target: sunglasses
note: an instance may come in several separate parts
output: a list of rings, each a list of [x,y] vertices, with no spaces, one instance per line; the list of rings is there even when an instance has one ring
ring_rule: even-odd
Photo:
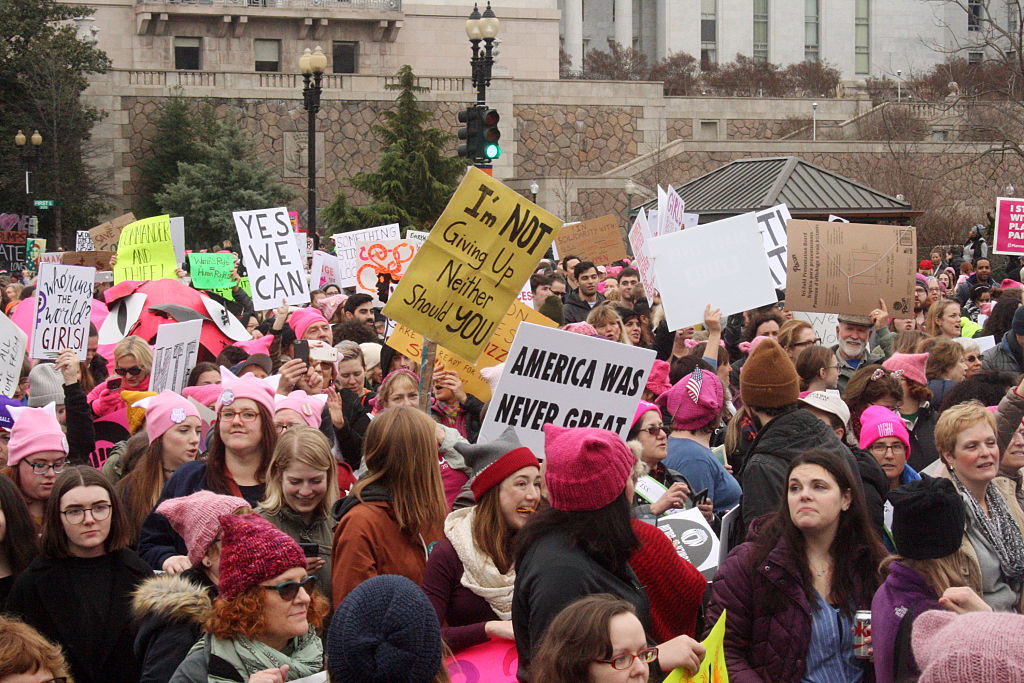
[[[304,589],[307,594],[312,594],[317,582],[317,577],[312,575],[300,582],[289,580],[277,585],[271,586],[260,585],[264,589],[277,591],[282,600],[289,602],[293,601],[296,597],[300,588]]]
[[[657,436],[661,433],[669,434],[671,430],[665,426],[655,426],[654,425],[641,429],[640,431],[646,432],[652,436]]]
[[[118,376],[124,377],[129,375],[134,377],[142,373],[143,369],[137,365],[133,367],[129,368],[114,367],[114,371]]]

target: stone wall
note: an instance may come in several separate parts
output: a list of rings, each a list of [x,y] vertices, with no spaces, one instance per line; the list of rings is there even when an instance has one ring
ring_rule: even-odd
[[[740,139],[770,140],[779,138],[799,128],[804,124],[801,120],[793,119],[729,119],[726,128],[726,138],[731,140]]]
[[[635,157],[645,136],[636,123],[642,115],[641,107],[584,106],[518,105],[514,107],[517,130],[517,146],[516,175],[520,177],[558,173],[591,174],[604,172]]]
[[[693,139],[693,120],[688,118],[680,119],[678,118],[666,119],[667,140],[670,142],[674,140],[689,140]]]

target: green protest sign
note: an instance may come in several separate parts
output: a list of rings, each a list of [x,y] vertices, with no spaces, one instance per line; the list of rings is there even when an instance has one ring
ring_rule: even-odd
[[[234,300],[233,287],[225,287],[227,288],[215,289],[211,289],[210,291],[219,295],[225,299],[232,301]],[[248,277],[241,277],[238,285],[251,297],[251,289]]]
[[[190,253],[189,258],[189,263],[192,285],[197,289],[231,289],[234,285],[230,275],[234,267],[234,259],[232,253]]]

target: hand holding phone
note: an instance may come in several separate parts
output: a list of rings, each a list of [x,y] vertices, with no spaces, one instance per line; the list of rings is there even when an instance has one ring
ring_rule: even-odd
[[[310,357],[309,344],[308,340],[296,340],[293,345],[294,353],[294,358],[302,360],[304,364],[308,366]]]

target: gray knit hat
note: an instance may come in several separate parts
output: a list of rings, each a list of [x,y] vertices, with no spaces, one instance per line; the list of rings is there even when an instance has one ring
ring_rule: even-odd
[[[454,447],[464,458],[467,465],[472,468],[474,475],[470,482],[470,487],[473,492],[475,500],[479,501],[482,495],[513,473],[524,467],[533,466],[539,467],[539,462],[532,452],[521,444],[513,427],[508,426],[498,438],[488,443],[471,444],[467,442],[456,443]]]
[[[51,402],[62,406],[65,402],[63,378],[61,374],[52,363],[38,363],[31,370],[29,374],[29,388],[28,407],[42,407]]]

